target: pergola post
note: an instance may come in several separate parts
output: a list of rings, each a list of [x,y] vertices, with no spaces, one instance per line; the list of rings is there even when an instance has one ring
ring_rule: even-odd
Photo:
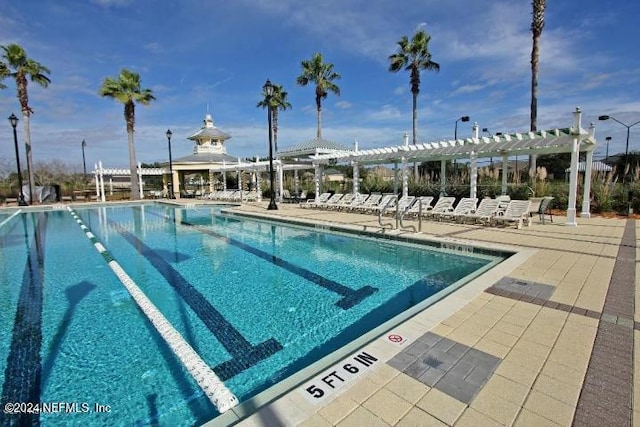
[[[238,189],[240,192],[240,202],[242,202],[243,198],[242,175],[241,160],[239,157],[238,160],[237,178],[238,184]]]
[[[393,191],[395,195],[398,195],[398,164],[396,161],[394,164],[394,189]]]
[[[566,225],[571,226],[577,226],[576,215],[577,186],[578,170],[578,163],[580,139],[581,119],[581,112],[579,108],[576,108],[574,115],[574,124],[572,130],[574,132],[574,136],[572,144],[570,173],[569,188],[569,197],[567,211],[567,220]]]
[[[278,158],[276,161],[277,163],[276,169],[278,178],[279,202],[282,203],[283,201],[283,170],[281,162]]]
[[[138,183],[140,198],[144,199],[143,187],[142,170],[141,162],[138,162],[138,166],[136,172],[138,175]]]
[[[358,194],[359,192],[359,166],[357,162],[353,162],[353,194]]]
[[[299,191],[299,179],[298,170],[296,169],[294,169],[294,192],[296,196],[296,197],[300,194]]]
[[[583,190],[582,209],[580,216],[586,218],[590,218],[590,203],[591,181],[592,170],[593,156],[593,151],[587,151],[586,155],[586,159]]]
[[[259,173],[261,172],[257,167],[256,170],[256,188],[258,196],[258,201],[262,201],[262,194],[260,178],[261,174]],[[256,155],[256,165],[258,164],[259,160],[259,159]]]
[[[508,189],[507,183],[508,181],[509,166],[508,159],[508,155],[509,154],[505,153],[502,158],[502,177],[501,194],[503,195],[507,195]]]
[[[314,175],[315,189],[315,200],[318,200],[320,195],[321,188],[322,174],[322,166],[318,164],[317,163],[314,167],[315,177]]]
[[[407,161],[406,157],[402,157],[401,159],[402,165],[402,197],[407,197],[408,193],[408,176],[407,165]]]
[[[475,144],[478,139],[478,123],[474,121],[473,130],[473,138],[472,147],[470,154],[471,169],[470,176],[470,198],[477,198],[477,177],[478,173],[477,168],[477,156]]]
[[[441,197],[445,195],[446,193],[446,165],[447,161],[445,160],[441,160],[440,183],[440,195]]]

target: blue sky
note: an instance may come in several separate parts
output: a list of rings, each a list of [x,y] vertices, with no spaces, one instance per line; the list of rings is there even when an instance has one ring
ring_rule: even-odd
[[[194,144],[185,138],[200,128],[208,107],[218,128],[232,135],[227,145],[229,154],[244,157],[268,155],[266,111],[256,108],[265,79],[284,85],[294,109],[279,114],[279,145],[280,149],[315,138],[316,118],[313,87],[298,87],[294,81],[300,73],[300,61],[320,51],[340,75],[341,96],[330,94],[323,104],[323,137],[350,146],[356,139],[362,149],[402,143],[403,133],[411,131],[411,98],[408,72],[389,73],[388,60],[402,34],[409,36],[422,27],[433,37],[430,46],[433,60],[441,65],[440,73],[423,73],[418,105],[418,132],[421,143],[453,138],[455,120],[464,114],[493,133],[529,130],[530,83],[531,1],[469,0],[408,0],[401,2],[386,0],[173,0],[50,0],[0,0],[0,44],[18,43],[26,49],[29,56],[50,68],[52,83],[46,90],[34,84],[29,86],[34,162],[57,159],[78,170],[82,169],[81,140],[86,140],[87,168],[99,160],[107,167],[128,167],[127,142],[122,105],[97,95],[102,80],[126,67],[140,74],[143,87],[152,89],[157,99],[149,107],[137,107],[135,140],[138,162],[168,161],[166,130],[171,128],[173,158],[191,154]],[[624,151],[626,129],[613,121],[599,122],[596,117],[607,113],[628,124],[640,120],[639,1],[568,0],[548,2],[545,28],[541,40],[538,113],[538,129],[566,127],[572,123],[571,112],[579,105],[584,113],[583,124],[595,123],[600,144],[597,156],[605,157],[605,136],[612,136],[609,154]],[[8,88],[0,91],[0,115],[21,114],[13,83],[7,80]],[[14,159],[10,124],[0,125],[0,160]],[[631,150],[640,150],[640,124],[631,131]],[[458,137],[470,136],[471,123],[458,123]]]

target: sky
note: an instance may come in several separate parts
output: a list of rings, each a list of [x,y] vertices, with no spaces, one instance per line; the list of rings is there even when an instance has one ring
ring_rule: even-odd
[[[257,107],[266,78],[284,86],[293,108],[279,113],[278,149],[282,150],[316,137],[315,88],[296,85],[302,62],[319,51],[340,75],[340,97],[332,93],[323,101],[323,137],[351,147],[357,141],[360,149],[403,144],[403,135],[412,131],[412,102],[408,72],[390,73],[388,57],[397,50],[397,41],[421,28],[431,35],[430,52],[441,71],[422,73],[418,107],[418,141],[430,142],[453,138],[457,118],[470,116],[470,123],[458,122],[457,137],[469,137],[474,122],[491,133],[528,131],[530,125],[531,79],[531,4],[530,0],[314,0],[64,0],[0,0],[0,45],[19,43],[30,57],[51,69],[49,88],[29,83],[33,163],[59,161],[78,171],[83,170],[81,141],[86,140],[85,156],[88,171],[100,160],[105,167],[128,167],[128,148],[123,105],[97,94],[104,77],[116,77],[124,67],[140,74],[143,88],[151,89],[157,99],[149,105],[136,107],[135,144],[138,162],[168,162],[167,128],[172,130],[172,158],[176,159],[193,153],[193,142],[186,138],[201,127],[208,111],[219,129],[233,136],[226,144],[229,155],[243,157],[268,156],[267,111]],[[605,158],[607,136],[611,136],[609,155],[625,151],[627,128],[613,121],[598,121],[599,115],[609,115],[628,125],[640,120],[640,2],[605,0],[548,1],[540,48],[538,103],[538,129],[570,127],[576,106],[583,110],[583,128],[594,122],[599,145],[595,158]],[[8,88],[0,91],[0,114],[21,116],[14,82],[5,79]],[[16,161],[9,121],[0,124],[0,161]],[[630,130],[630,151],[640,151],[640,124]],[[18,136],[22,147],[23,130],[18,124]]]

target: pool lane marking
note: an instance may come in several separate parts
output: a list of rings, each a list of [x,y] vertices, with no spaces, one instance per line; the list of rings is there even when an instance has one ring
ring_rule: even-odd
[[[22,211],[23,210],[19,209],[10,216],[1,222],[0,223],[0,228],[1,228],[12,219],[16,216],[22,212]]]
[[[263,342],[254,346],[248,341],[244,337],[196,288],[157,253],[134,235],[124,229],[114,222],[110,222],[111,226],[142,255],[146,258],[176,291],[196,314],[233,358],[214,367],[214,371],[224,381],[251,367],[281,350],[282,346],[276,339],[270,338]]]
[[[15,317],[10,347],[4,374],[5,378],[2,390],[2,407],[9,403],[27,403],[36,404],[40,402],[41,374],[42,317],[44,274],[44,244],[47,220],[46,215],[40,213],[34,232],[33,239],[28,248],[28,256],[24,271]],[[39,414],[24,412],[10,414],[3,411],[0,414],[0,425],[40,425]],[[25,222],[25,239],[27,231]]]
[[[345,310],[349,309],[358,304],[365,298],[374,293],[379,289],[366,285],[359,289],[355,290],[341,284],[276,256],[244,243],[211,230],[201,225],[195,224],[182,220],[180,224],[191,227],[254,255],[303,278],[329,291],[343,297],[334,304]]]
[[[67,207],[68,210],[127,290],[131,295],[136,303],[164,340],[188,371],[218,411],[222,414],[239,403],[237,398],[223,383],[214,372],[193,349],[140,289],[137,285],[87,227],[71,207]]]

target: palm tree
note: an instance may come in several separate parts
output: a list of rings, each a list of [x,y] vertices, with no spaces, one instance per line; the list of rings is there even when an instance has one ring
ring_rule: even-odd
[[[50,80],[45,74],[50,74],[50,70],[45,66],[28,57],[25,50],[20,46],[16,44],[10,44],[2,47],[4,52],[2,58],[5,62],[3,71],[4,75],[15,79],[17,90],[17,96],[20,103],[23,119],[29,183],[29,200],[33,204],[33,190],[34,180],[32,154],[30,131],[30,115],[33,114],[33,110],[29,105],[28,93],[27,88],[29,79],[43,87],[48,87]]]
[[[532,4],[533,8],[533,14],[531,27],[533,43],[532,42],[531,63],[531,68],[532,72],[531,79],[531,98],[530,121],[530,131],[537,131],[537,100],[538,78],[539,56],[539,42],[544,26],[544,20],[546,5],[546,0],[533,0]],[[536,166],[536,155],[531,155],[529,159],[529,168],[535,170]]]
[[[0,89],[4,89],[7,87],[2,82],[5,78],[9,76],[9,72],[8,68],[5,63],[1,62],[0,63]]]
[[[100,96],[112,98],[124,104],[124,115],[127,129],[131,180],[131,200],[140,200],[139,184],[137,170],[137,166],[134,142],[135,112],[135,104],[148,105],[151,101],[156,99],[150,89],[142,89],[139,74],[126,69],[122,69],[117,79],[109,77],[105,78],[99,90]]]
[[[323,62],[322,54],[316,52],[311,60],[305,60],[301,61],[302,70],[302,74],[297,77],[297,85],[305,86],[311,82],[316,84],[315,93],[316,93],[317,121],[317,138],[321,139],[321,123],[322,99],[326,98],[329,91],[339,96],[340,94],[340,89],[333,81],[341,78],[341,76],[333,70],[334,66],[333,64]]]
[[[284,90],[283,85],[273,84],[273,93],[270,98],[263,87],[262,96],[265,98],[259,102],[256,107],[266,108],[269,107],[272,111],[272,126],[273,130],[275,151],[277,152],[278,112],[280,110],[286,110],[292,107],[287,98],[289,94]]]
[[[417,99],[420,89],[420,71],[422,70],[439,72],[441,66],[436,62],[432,61],[431,54],[428,47],[431,37],[423,30],[419,30],[414,35],[410,42],[407,36],[404,36],[397,42],[399,51],[389,56],[389,71],[393,72],[397,72],[404,69],[410,72],[410,82],[413,101],[413,121],[412,125],[413,135],[413,145],[417,144]],[[417,178],[418,173],[417,162],[414,165],[414,174]]]

